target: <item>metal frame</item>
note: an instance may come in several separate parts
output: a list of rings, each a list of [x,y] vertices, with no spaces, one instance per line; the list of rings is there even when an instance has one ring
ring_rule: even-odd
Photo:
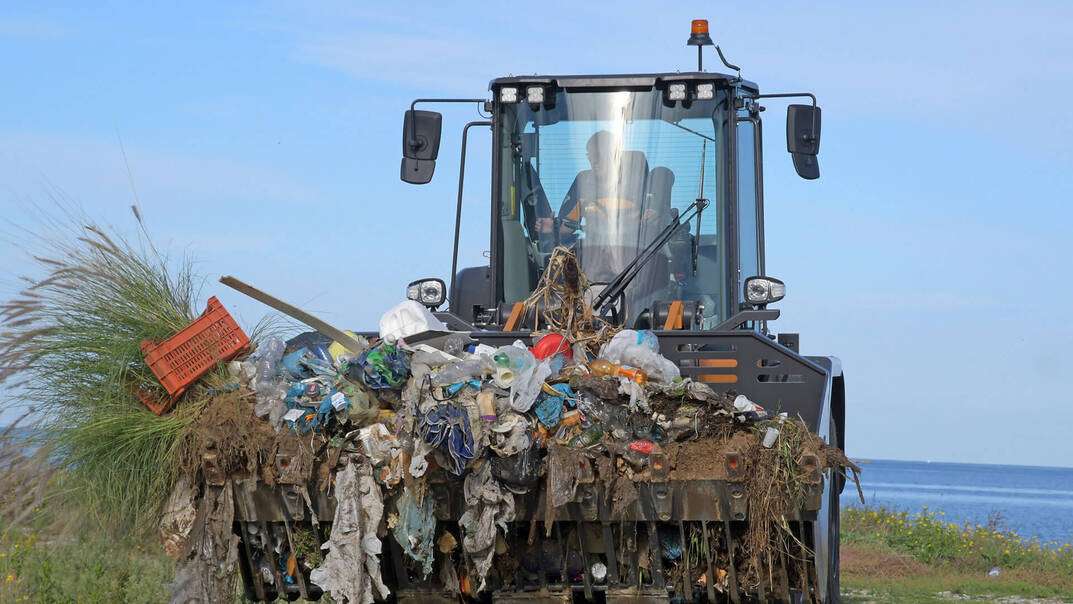
[[[453,291],[457,272],[457,267],[463,197],[468,135],[469,129],[474,126],[492,126],[494,122],[487,120],[481,120],[468,122],[463,128],[462,132],[456,210],[452,258],[449,293]]]

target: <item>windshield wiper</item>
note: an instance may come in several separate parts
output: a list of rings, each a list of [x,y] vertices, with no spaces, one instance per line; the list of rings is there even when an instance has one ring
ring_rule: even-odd
[[[655,239],[638,254],[622,271],[615,276],[594,300],[593,307],[600,315],[604,306],[620,296],[640,271],[673,236],[676,230],[682,225],[697,217],[710,202],[706,199],[699,198],[685,209],[685,217],[680,213],[657,235]]]

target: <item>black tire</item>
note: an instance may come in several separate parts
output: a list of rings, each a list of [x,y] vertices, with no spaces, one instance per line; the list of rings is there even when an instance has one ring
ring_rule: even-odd
[[[841,602],[840,593],[840,492],[843,485],[844,479],[832,472],[830,491],[830,497],[828,503],[828,550],[826,592],[824,601],[829,604],[837,604]],[[839,427],[832,419],[830,442],[839,443],[838,434]]]

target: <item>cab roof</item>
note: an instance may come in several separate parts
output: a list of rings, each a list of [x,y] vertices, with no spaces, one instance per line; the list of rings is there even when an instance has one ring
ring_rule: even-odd
[[[729,85],[737,83],[753,92],[759,92],[758,86],[753,82],[746,80],[739,80],[737,76],[714,72],[668,72],[666,73],[631,74],[565,75],[525,75],[501,77],[491,80],[488,88],[493,89],[507,85],[548,84],[567,89],[648,88],[650,88],[663,81],[710,81]]]

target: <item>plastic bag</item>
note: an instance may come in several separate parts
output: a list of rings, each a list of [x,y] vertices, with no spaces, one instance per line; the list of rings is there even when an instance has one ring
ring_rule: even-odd
[[[534,412],[541,424],[549,428],[555,428],[561,420],[563,413],[563,408],[567,401],[574,399],[574,392],[568,384],[555,384],[550,387],[561,394],[558,396],[553,396],[546,393],[542,393],[539,400],[536,405]]]
[[[419,504],[409,488],[407,487],[397,502],[398,522],[393,531],[394,537],[401,547],[404,553],[416,561],[423,563],[422,570],[425,578],[432,572],[434,553],[434,541],[436,526],[436,519],[434,513],[434,498],[426,495]]]
[[[528,446],[515,454],[508,456],[494,456],[490,458],[491,472],[494,477],[517,492],[524,491],[537,484],[542,472],[543,455],[540,448],[536,446]]]
[[[391,459],[394,450],[400,446],[398,439],[382,424],[376,423],[359,430],[359,439],[366,455],[375,465],[379,465]]]
[[[422,439],[434,448],[440,448],[449,460],[449,465],[446,469],[456,475],[461,475],[469,461],[475,457],[475,445],[468,412],[450,403],[435,406],[421,417],[418,432]]]
[[[428,331],[447,331],[447,326],[438,319],[424,306],[414,300],[405,300],[382,315],[379,324],[379,334],[382,339],[391,343],[409,336]]]
[[[360,378],[365,385],[374,389],[380,389],[397,388],[405,382],[409,374],[409,359],[406,352],[394,345],[384,342],[364,352],[359,356],[355,367],[360,373]],[[354,369],[348,372],[348,377]]]
[[[671,382],[680,377],[680,371],[677,365],[660,354],[658,339],[653,332],[646,330],[639,331],[631,330],[622,330],[601,348],[599,358],[631,366],[644,370],[650,379],[661,382]]]
[[[527,412],[532,406],[540,392],[545,381],[551,374],[550,362],[545,360],[533,367],[530,367],[515,375],[514,379],[511,385],[511,395],[510,404],[513,409],[519,412]]]

